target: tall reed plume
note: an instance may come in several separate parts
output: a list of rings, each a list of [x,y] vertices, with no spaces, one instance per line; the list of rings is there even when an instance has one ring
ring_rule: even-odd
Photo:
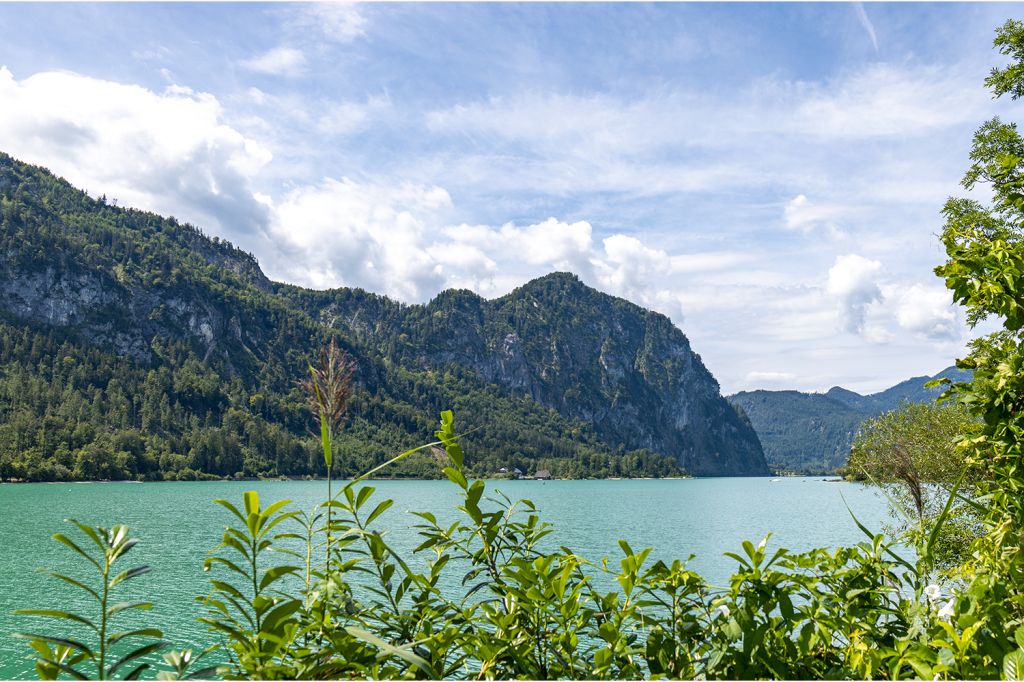
[[[308,378],[297,382],[306,393],[309,406],[319,426],[328,480],[327,529],[327,556],[328,566],[330,560],[332,523],[331,512],[333,500],[332,485],[333,439],[345,424],[354,387],[355,360],[337,344],[333,336],[327,348],[321,349],[316,365],[310,364]]]

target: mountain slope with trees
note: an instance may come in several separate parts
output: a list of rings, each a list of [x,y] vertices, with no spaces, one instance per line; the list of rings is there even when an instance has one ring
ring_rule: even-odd
[[[308,432],[310,417],[295,383],[316,351],[333,335],[357,363],[357,386],[349,424],[339,438],[340,475],[363,471],[388,455],[429,439],[438,410],[454,408],[464,426],[477,429],[465,440],[476,473],[516,467],[528,472],[546,468],[556,476],[655,476],[679,474],[683,468],[705,475],[768,473],[756,435],[719,394],[717,383],[691,350],[685,336],[664,317],[586,287],[569,274],[549,275],[493,302],[464,291],[444,291],[427,305],[404,305],[358,289],[312,291],[267,280],[253,256],[179,221],[93,199],[46,171],[0,154],[0,479],[177,478],[235,475],[298,475],[323,473],[317,444]],[[427,454],[405,460],[394,475],[437,475],[436,462]]]
[[[954,381],[968,381],[971,373],[950,367],[935,375],[911,378],[885,390],[871,395],[862,395],[841,387],[833,387],[825,393],[807,393],[796,391],[773,391],[761,390],[738,393],[727,398],[744,413],[758,433],[769,465],[773,471],[818,474],[834,473],[845,464],[858,428],[864,420],[898,408],[903,403],[932,402],[942,392],[937,388],[924,388],[931,379],[948,378]]]

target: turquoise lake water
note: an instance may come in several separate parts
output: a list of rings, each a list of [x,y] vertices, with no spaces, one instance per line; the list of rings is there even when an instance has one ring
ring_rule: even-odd
[[[258,490],[264,503],[289,498],[298,509],[308,509],[327,495],[325,481],[33,484],[0,484],[0,547],[0,679],[34,679],[29,647],[9,635],[15,630],[45,631],[42,620],[11,615],[18,608],[86,609],[72,588],[38,572],[41,567],[83,576],[84,561],[48,538],[59,530],[75,535],[62,520],[69,517],[94,525],[128,524],[139,545],[128,555],[125,565],[150,564],[154,572],[133,581],[137,595],[156,603],[144,621],[161,628],[177,649],[214,642],[196,618],[202,614],[193,597],[207,593],[209,576],[201,568],[208,551],[217,545],[230,515],[211,501],[223,497],[239,503],[244,490]],[[798,550],[854,544],[864,539],[845,505],[869,528],[880,530],[889,515],[885,501],[872,490],[857,484],[825,481],[820,478],[729,478],[721,479],[565,481],[488,481],[488,491],[500,490],[513,499],[528,498],[537,503],[543,519],[556,527],[550,546],[565,545],[592,561],[621,555],[616,540],[626,538],[634,548],[653,547],[655,558],[670,559],[696,555],[689,565],[717,584],[723,584],[734,565],[722,552],[738,551],[741,540],[755,540],[772,531],[771,545]],[[396,503],[375,525],[388,530],[392,544],[407,551],[419,544],[410,510],[430,510],[442,521],[456,517],[457,489],[447,481],[375,481],[375,498],[392,497]]]

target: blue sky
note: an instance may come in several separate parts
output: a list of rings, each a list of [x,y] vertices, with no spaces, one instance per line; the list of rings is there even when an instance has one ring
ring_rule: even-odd
[[[670,315],[728,392],[755,388],[823,390],[834,384],[867,392],[950,365],[972,334],[931,269],[943,259],[936,237],[944,198],[958,193],[973,130],[990,116],[1017,117],[1013,102],[993,102],[981,82],[1000,57],[990,47],[995,26],[1022,13],[1018,4],[611,4],[272,4],[3,4],[0,14],[0,150],[51,169],[91,192],[191,222],[254,253],[270,277],[312,287],[359,286],[411,302],[427,301],[444,287],[467,287],[491,298],[552,270],[573,270],[592,286]]]

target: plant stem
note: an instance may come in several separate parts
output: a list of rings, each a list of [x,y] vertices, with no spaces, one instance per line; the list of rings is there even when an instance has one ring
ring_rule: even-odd
[[[328,495],[327,518],[326,556],[324,577],[329,576],[331,555],[332,533],[332,501],[333,503],[332,489],[331,462],[327,467]]]
[[[111,562],[111,556],[109,548],[105,553],[104,567],[102,572],[103,578],[103,594],[101,604],[101,620],[99,636],[99,651],[98,674],[99,679],[106,679],[105,663],[106,649],[107,609],[109,586],[109,573]]]

